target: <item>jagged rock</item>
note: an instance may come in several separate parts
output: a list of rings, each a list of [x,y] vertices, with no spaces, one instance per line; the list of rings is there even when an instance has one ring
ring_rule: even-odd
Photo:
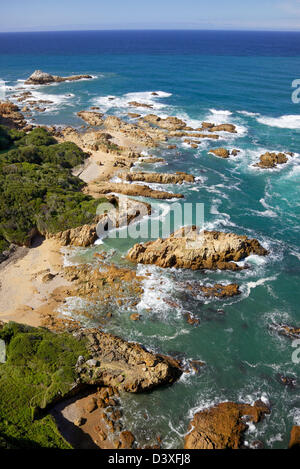
[[[34,85],[42,85],[49,84],[57,82],[72,81],[74,81],[82,79],[90,79],[93,77],[89,75],[77,75],[66,77],[62,77],[49,74],[40,70],[36,70],[25,82],[25,84]]]
[[[277,324],[273,323],[275,324],[271,324],[270,328],[274,330],[280,334],[285,336],[291,338],[291,339],[300,338],[300,327],[291,326],[286,324]]]
[[[208,131],[210,132],[214,132],[223,131],[231,133],[237,133],[236,128],[236,126],[232,124],[221,124],[219,125],[215,125],[209,128]]]
[[[22,113],[20,111],[18,106],[8,101],[0,101],[0,125],[4,125],[10,128],[25,129],[27,124]]]
[[[194,270],[202,269],[239,270],[243,268],[235,263],[240,261],[251,254],[265,255],[269,252],[262,247],[256,239],[250,239],[244,236],[228,233],[213,231],[201,231],[194,226],[188,226],[180,229],[164,240],[159,238],[155,241],[150,241],[143,244],[135,244],[133,248],[128,252],[127,258],[135,263],[150,264],[154,264],[164,268],[170,267],[183,268],[188,268]]]
[[[292,430],[291,431],[289,446],[289,449],[300,449],[300,426],[293,426]]]
[[[179,363],[175,360],[162,355],[150,353],[140,345],[136,343],[126,341],[109,333],[105,333],[97,329],[84,331],[78,333],[82,339],[87,339],[88,344],[87,347],[94,359],[98,361],[98,366],[90,366],[86,363],[77,371],[79,382],[97,385],[113,386],[129,392],[139,392],[149,390],[158,385],[170,384],[177,380],[183,372]]]
[[[246,421],[257,423],[262,419],[264,415],[270,413],[270,409],[261,401],[256,401],[254,405],[229,402],[220,403],[214,407],[196,413],[189,426],[189,433],[186,435],[184,449],[240,449],[243,443],[243,435],[247,427]]]
[[[88,123],[89,125],[94,126],[99,126],[103,125],[103,121],[104,122],[102,118],[104,116],[101,113],[92,111],[81,111],[77,113],[78,118],[79,117]]]
[[[169,184],[181,184],[184,182],[193,183],[195,179],[193,175],[190,175],[183,172],[176,172],[175,174],[165,173],[159,173],[137,172],[130,172],[125,174],[124,173],[120,175],[121,178],[131,182],[136,181],[146,182],[150,183]]]
[[[217,156],[223,158],[229,158],[229,151],[227,149],[221,148],[216,148],[218,149],[213,149],[209,150],[209,153],[212,153]]]
[[[288,160],[287,156],[283,153],[274,153],[266,152],[266,153],[260,156],[260,161],[255,165],[261,168],[273,168],[280,164],[285,164]]]
[[[163,129],[173,131],[185,129],[187,126],[185,122],[180,119],[176,117],[168,117],[164,119],[159,117],[159,116],[152,114],[150,114],[144,117],[144,121],[148,122],[157,126]]]
[[[150,109],[153,108],[153,105],[145,103],[141,103],[134,101],[130,102],[129,101],[128,105],[133,107],[137,107],[150,108]]]
[[[99,195],[107,194],[112,193],[117,193],[130,196],[137,196],[148,197],[157,199],[161,199],[184,198],[183,194],[172,193],[153,189],[145,185],[139,184],[114,183],[110,182],[99,182],[95,181],[95,183],[89,185],[89,194],[95,197],[99,197]]]

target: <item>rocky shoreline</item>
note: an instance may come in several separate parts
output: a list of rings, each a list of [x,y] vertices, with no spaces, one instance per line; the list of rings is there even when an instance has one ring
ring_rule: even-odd
[[[58,265],[55,273],[52,267],[35,274],[48,288],[49,297],[36,307],[27,307],[26,315],[18,316],[19,311],[12,317],[37,318],[40,325],[56,338],[66,333],[82,347],[87,356],[79,355],[72,365],[75,371],[72,383],[63,394],[54,396],[48,404],[59,426],[62,425],[64,407],[54,408],[77,394],[79,399],[68,403],[67,415],[73,427],[64,430],[76,447],[82,430],[91,437],[86,444],[102,448],[128,449],[139,445],[131,430],[122,427],[122,415],[119,404],[123,392],[146,392],[160,386],[172,385],[185,373],[197,372],[205,363],[194,359],[185,365],[175,358],[146,350],[143,346],[105,332],[101,329],[83,329],[79,320],[69,319],[58,314],[57,310],[69,297],[76,296],[94,302],[101,302],[105,314],[100,322],[103,328],[114,313],[114,304],[130,306],[132,322],[141,319],[135,308],[143,292],[143,276],[136,275],[135,264],[155,265],[164,268],[238,272],[248,267],[239,263],[251,255],[268,256],[268,251],[257,240],[233,233],[214,231],[200,231],[194,226],[180,228],[168,238],[136,244],[128,251],[127,257],[133,267],[120,267],[108,261],[104,254],[95,254],[95,264],[65,267]],[[220,132],[237,133],[236,125],[205,122],[197,129],[188,126],[182,119],[171,116],[162,118],[152,113],[142,117],[137,113],[130,113],[130,122],[115,116],[106,116],[94,109],[77,112],[78,117],[86,123],[84,129],[78,130],[71,127],[46,129],[57,143],[72,142],[89,155],[83,164],[71,171],[84,182],[81,192],[96,199],[106,196],[106,201],[114,207],[113,212],[95,216],[93,222],[54,232],[33,232],[28,244],[37,235],[42,235],[61,246],[91,247],[98,238],[97,227],[109,224],[111,216],[117,216],[116,228],[120,228],[142,217],[151,215],[151,204],[129,198],[139,196],[160,200],[183,199],[183,194],[150,188],[149,184],[194,184],[194,175],[181,172],[161,173],[131,170],[137,162],[149,163],[160,162],[161,158],[143,156],[143,151],[158,148],[177,150],[173,139],[181,139],[193,148],[197,148],[202,139],[219,140]],[[225,402],[196,413],[187,429],[184,444],[185,449],[236,449],[244,447],[244,435],[249,422],[257,424],[271,410],[264,402],[258,401],[252,404]],[[241,294],[238,283],[209,285],[187,282],[182,287],[196,297],[200,294],[207,298],[230,298]],[[27,132],[32,129],[16,105],[6,102],[0,104],[0,124]],[[61,77],[37,71],[26,80],[25,85],[42,85],[93,78],[89,75]],[[291,153],[267,153],[261,156],[257,166],[266,169],[286,163]],[[293,338],[299,338],[299,328],[280,323],[272,328],[280,334]],[[238,155],[239,149],[211,148],[208,152],[225,159]],[[290,448],[299,445],[299,427],[293,427]],[[199,319],[185,311],[186,322],[191,326],[199,325]],[[119,194],[128,196],[129,211],[122,211]],[[134,108],[153,109],[149,104],[132,101],[128,104]],[[5,263],[16,250],[12,246],[0,256]],[[40,334],[39,329],[33,330],[21,327],[17,334]],[[31,94],[18,94],[19,102],[30,103]],[[6,325],[0,323],[0,332],[10,328],[16,328],[11,322]],[[94,387],[85,397],[79,394],[87,386]],[[88,310],[80,313],[93,320]],[[74,418],[74,402],[79,404]],[[176,302],[169,300],[170,306],[176,308]],[[59,278],[64,280],[52,287]],[[116,175],[122,182],[112,180]]]

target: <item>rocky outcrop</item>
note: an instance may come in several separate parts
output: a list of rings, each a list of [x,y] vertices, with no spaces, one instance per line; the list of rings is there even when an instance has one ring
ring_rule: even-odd
[[[117,197],[109,197],[106,204],[110,204],[111,211],[102,215],[95,217],[94,223],[81,226],[53,234],[47,233],[46,236],[58,240],[62,246],[76,246],[87,247],[95,243],[100,232],[106,232],[110,225],[113,228],[120,228],[123,226],[128,226],[131,222],[140,218],[146,215],[151,215],[151,205],[146,203],[129,199],[124,199],[120,202]]]
[[[159,117],[159,116],[153,114],[149,114],[143,118],[144,120],[145,121],[155,125],[163,129],[171,131],[181,130],[186,128],[187,124],[183,121],[182,120],[177,118],[178,117],[171,117],[171,116],[164,119]]]
[[[96,329],[93,330],[83,331],[76,333],[77,338],[87,340],[87,346],[92,358],[82,363],[79,363],[76,369],[78,378],[78,382],[96,385],[101,385],[112,386],[128,392],[138,392],[147,391],[157,386],[162,385],[171,384],[181,376],[182,372],[180,365],[175,360],[158,354],[150,353],[139,344],[131,342],[127,342],[120,338]]]
[[[283,335],[289,338],[294,339],[300,338],[300,327],[291,326],[286,324],[279,324],[273,323],[275,324],[271,324],[270,328],[275,331],[281,335]]]
[[[136,172],[135,172],[130,172],[119,176],[126,181],[134,182],[132,181],[139,181],[151,183],[168,184],[181,184],[185,182],[189,183],[193,183],[195,179],[194,176],[183,172],[176,172],[175,174],[161,173]]]
[[[188,268],[194,270],[202,269],[239,270],[244,268],[235,264],[251,254],[265,255],[269,252],[262,247],[256,239],[250,239],[244,236],[228,233],[213,231],[201,231],[193,226],[182,228],[174,233],[167,240],[159,239],[142,244],[136,244],[128,253],[127,258],[135,263],[150,264],[154,264],[164,268],[170,267],[181,268]]]
[[[75,75],[67,77],[56,76],[42,71],[40,70],[36,70],[25,82],[25,84],[30,85],[43,85],[60,82],[69,81],[75,81],[83,79],[92,79],[92,76],[88,75]]]
[[[22,129],[26,130],[27,124],[22,113],[19,110],[18,106],[8,101],[0,101],[0,124],[9,127],[9,128]]]
[[[104,122],[102,118],[103,116],[104,115],[100,113],[95,111],[81,111],[77,113],[78,118],[79,117],[92,126],[99,126],[103,125],[103,121]]]
[[[223,158],[229,158],[229,151],[227,149],[223,148],[218,148],[216,149],[211,149],[210,148],[209,153],[213,153],[216,156]]]
[[[247,422],[258,423],[265,415],[270,413],[270,409],[261,400],[254,402],[254,405],[229,402],[220,403],[214,407],[203,410],[195,414],[193,419],[190,423],[189,428],[189,433],[186,435],[184,449],[238,449],[242,447],[244,433],[247,429]]]
[[[277,166],[277,165],[284,164],[288,161],[286,154],[282,153],[275,153],[267,152],[260,156],[260,161],[254,166],[257,166],[264,169],[273,168]]]
[[[290,437],[289,445],[289,449],[300,449],[300,426],[293,426]]]
[[[117,193],[126,195],[131,196],[137,196],[148,197],[158,199],[164,199],[181,198],[185,197],[181,194],[172,193],[153,189],[145,185],[139,184],[118,183],[104,182],[96,182],[89,185],[89,194],[95,197],[99,197],[99,195],[107,194],[112,193]]]
[[[121,119],[115,116],[109,116],[104,120],[104,125],[107,130],[114,133],[120,134],[125,137],[142,146],[147,147],[155,147],[159,142],[166,141],[167,137],[163,131],[158,129],[151,128],[150,126],[141,128],[141,127],[135,124],[125,122]]]
[[[236,128],[236,126],[232,124],[221,124],[219,125],[215,125],[211,127],[208,128],[208,131],[211,132],[218,132],[222,131],[232,133],[237,133]]]
[[[134,101],[130,102],[129,101],[128,105],[134,107],[151,108],[149,109],[153,108],[153,105],[145,103],[141,103]]]
[[[180,284],[180,287],[185,289],[186,291],[190,291],[193,296],[204,295],[205,297],[228,298],[241,294],[238,284],[227,284],[229,285],[216,284],[212,286],[199,285],[197,282],[187,282]]]

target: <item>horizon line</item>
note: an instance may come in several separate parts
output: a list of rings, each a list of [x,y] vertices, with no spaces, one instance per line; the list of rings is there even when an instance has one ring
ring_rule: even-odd
[[[112,28],[96,29],[60,29],[38,30],[28,30],[0,31],[0,34],[14,34],[47,33],[56,33],[63,32],[67,33],[76,32],[129,32],[138,31],[142,32],[151,31],[173,31],[196,32],[200,31],[223,32],[288,32],[294,32],[300,33],[300,29],[262,29],[264,28],[256,29],[241,29],[235,28],[231,29],[213,28],[127,28]]]

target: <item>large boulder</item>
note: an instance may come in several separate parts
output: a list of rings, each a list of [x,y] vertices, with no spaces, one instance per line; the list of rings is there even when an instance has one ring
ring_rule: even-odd
[[[96,329],[80,332],[76,335],[80,340],[87,339],[88,349],[92,358],[76,367],[78,382],[96,385],[104,385],[116,387],[122,390],[135,393],[149,390],[159,385],[170,384],[177,380],[182,375],[182,370],[179,363],[175,360],[169,357],[149,352],[140,345],[133,342],[128,342],[111,334]]]
[[[195,414],[193,419],[190,423],[185,440],[184,449],[238,449],[242,447],[243,443],[243,437],[244,433],[248,427],[246,422],[258,423],[262,419],[265,414],[269,414],[270,410],[266,404],[259,400],[254,403],[254,405],[229,402],[224,402],[210,408],[201,411]]]
[[[151,183],[168,184],[181,184],[184,182],[193,183],[195,179],[194,176],[183,172],[177,172],[173,174],[171,173],[161,173],[139,172],[131,172],[127,173],[124,173],[120,175],[121,178],[131,182],[135,181],[139,181]]]
[[[227,149],[223,148],[216,148],[218,149],[213,149],[209,150],[209,153],[213,153],[216,156],[223,158],[229,158],[229,151]]]
[[[170,267],[181,268],[188,268],[194,270],[202,269],[239,270],[243,268],[235,263],[242,260],[252,254],[263,255],[267,255],[268,251],[260,245],[256,239],[250,239],[245,236],[215,231],[201,231],[194,226],[180,228],[168,238],[163,240],[159,238],[155,241],[150,241],[143,244],[135,244],[126,257],[135,263],[148,264],[154,264],[164,268]]]
[[[103,123],[104,122],[102,118],[104,116],[101,113],[93,111],[81,111],[77,113],[78,118],[79,117],[92,126],[101,126]]]
[[[267,152],[260,156],[260,160],[257,164],[258,167],[265,169],[269,168],[273,168],[280,164],[285,164],[288,160],[287,156],[283,153],[275,153]]]

